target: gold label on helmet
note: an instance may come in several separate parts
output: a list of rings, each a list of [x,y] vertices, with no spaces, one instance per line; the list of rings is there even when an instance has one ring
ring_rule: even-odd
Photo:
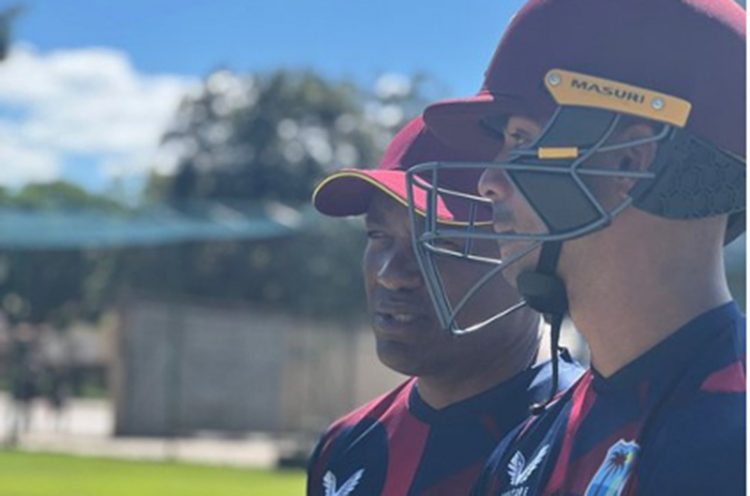
[[[645,94],[634,91],[629,91],[621,87],[604,85],[600,85],[594,82],[584,79],[572,78],[570,85],[574,89],[575,89],[587,92],[594,92],[600,95],[616,98],[620,100],[629,101],[639,104],[643,104],[646,100]]]
[[[537,149],[537,156],[541,159],[576,159],[579,155],[579,149],[576,147],[541,147]]]
[[[674,125],[683,128],[687,122],[691,109],[691,105],[688,101],[669,95],[622,83],[575,72],[558,69],[553,69],[548,72],[545,78],[545,84],[548,90],[559,105],[573,105],[600,108],[616,112],[624,113]]]

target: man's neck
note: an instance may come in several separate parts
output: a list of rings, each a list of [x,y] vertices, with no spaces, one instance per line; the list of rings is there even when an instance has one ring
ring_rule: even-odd
[[[602,263],[570,291],[571,317],[589,344],[593,367],[606,378],[657,345],[695,317],[732,299],[724,277],[722,250],[705,250],[702,259],[691,254],[681,256],[679,252],[686,253],[685,246],[676,243],[669,248],[634,250],[628,253],[620,250],[619,257],[611,256],[608,261]]]
[[[435,409],[441,409],[480,394],[510,379],[531,366],[536,360],[539,347],[539,340],[537,332],[532,331],[522,336],[521,340],[501,350],[485,350],[490,352],[490,358],[481,359],[478,355],[475,360],[469,360],[461,367],[450,366],[447,373],[420,376],[418,380],[419,394],[423,401]]]

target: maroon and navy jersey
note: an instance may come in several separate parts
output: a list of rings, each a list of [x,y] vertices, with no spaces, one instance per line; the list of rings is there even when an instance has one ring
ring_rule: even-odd
[[[420,398],[417,379],[410,379],[395,389],[347,415],[333,424],[322,437],[313,453],[308,468],[307,495],[335,496],[380,495],[388,496],[427,495],[461,496],[469,493],[488,457],[501,438],[529,415],[530,406],[545,399],[549,394],[551,386],[551,367],[548,363],[527,370],[487,391],[439,410],[433,409]],[[560,362],[560,390],[568,387],[584,372],[578,365],[567,359]]]
[[[472,493],[478,496],[586,495],[745,495],[745,320],[735,303],[729,303],[698,316],[662,342],[608,378],[591,369],[540,416],[531,418],[506,436],[492,455]]]

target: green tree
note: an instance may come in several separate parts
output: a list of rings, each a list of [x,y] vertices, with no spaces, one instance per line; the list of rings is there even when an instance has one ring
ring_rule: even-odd
[[[149,202],[165,202],[193,215],[200,215],[206,205],[220,203],[246,215],[270,215],[299,221],[300,231],[295,237],[258,242],[207,242],[139,252],[140,263],[134,264],[133,283],[138,288],[209,298],[229,299],[322,318],[346,318],[363,314],[363,289],[360,262],[365,236],[360,223],[327,218],[310,212],[309,202],[314,187],[324,175],[341,167],[374,166],[394,131],[421,107],[419,96],[420,80],[388,75],[377,82],[373,91],[365,91],[349,83],[331,81],[311,72],[277,71],[269,74],[241,76],[220,70],[207,78],[200,93],[184,101],[163,141],[164,150],[172,152],[176,171],[170,176],[153,176],[146,189]],[[158,260],[170,260],[169,277],[158,276]]]
[[[0,191],[0,201],[12,206],[36,210],[73,210],[90,209],[109,212],[125,212],[126,208],[119,203],[105,196],[94,194],[77,185],[60,180],[47,183],[38,183],[26,185],[13,195],[4,195]]]
[[[297,73],[280,71],[265,75],[239,77],[227,71],[219,71],[208,77],[200,94],[185,101],[178,112],[172,127],[164,136],[164,147],[177,151],[177,170],[173,179],[162,185],[161,197],[175,203],[205,199],[227,201],[256,202],[273,201],[296,207],[307,203],[315,183],[328,171],[337,166],[355,166],[361,163],[373,163],[379,150],[372,140],[371,126],[364,120],[360,94],[355,87],[345,83],[332,83],[310,72]]]

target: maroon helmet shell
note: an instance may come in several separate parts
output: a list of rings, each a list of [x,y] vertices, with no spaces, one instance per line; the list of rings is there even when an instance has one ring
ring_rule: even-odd
[[[431,105],[424,112],[425,123],[444,142],[459,149],[474,150],[497,146],[497,136],[491,136],[481,125],[482,118],[489,115],[519,114],[537,118],[549,117],[557,106],[544,86],[544,77],[551,68],[572,71],[653,90],[686,100],[692,104],[692,111],[685,129],[723,149],[744,157],[746,133],[745,11],[732,0],[530,0],[515,16],[502,39],[487,70],[481,92],[473,97],[446,101]]]

